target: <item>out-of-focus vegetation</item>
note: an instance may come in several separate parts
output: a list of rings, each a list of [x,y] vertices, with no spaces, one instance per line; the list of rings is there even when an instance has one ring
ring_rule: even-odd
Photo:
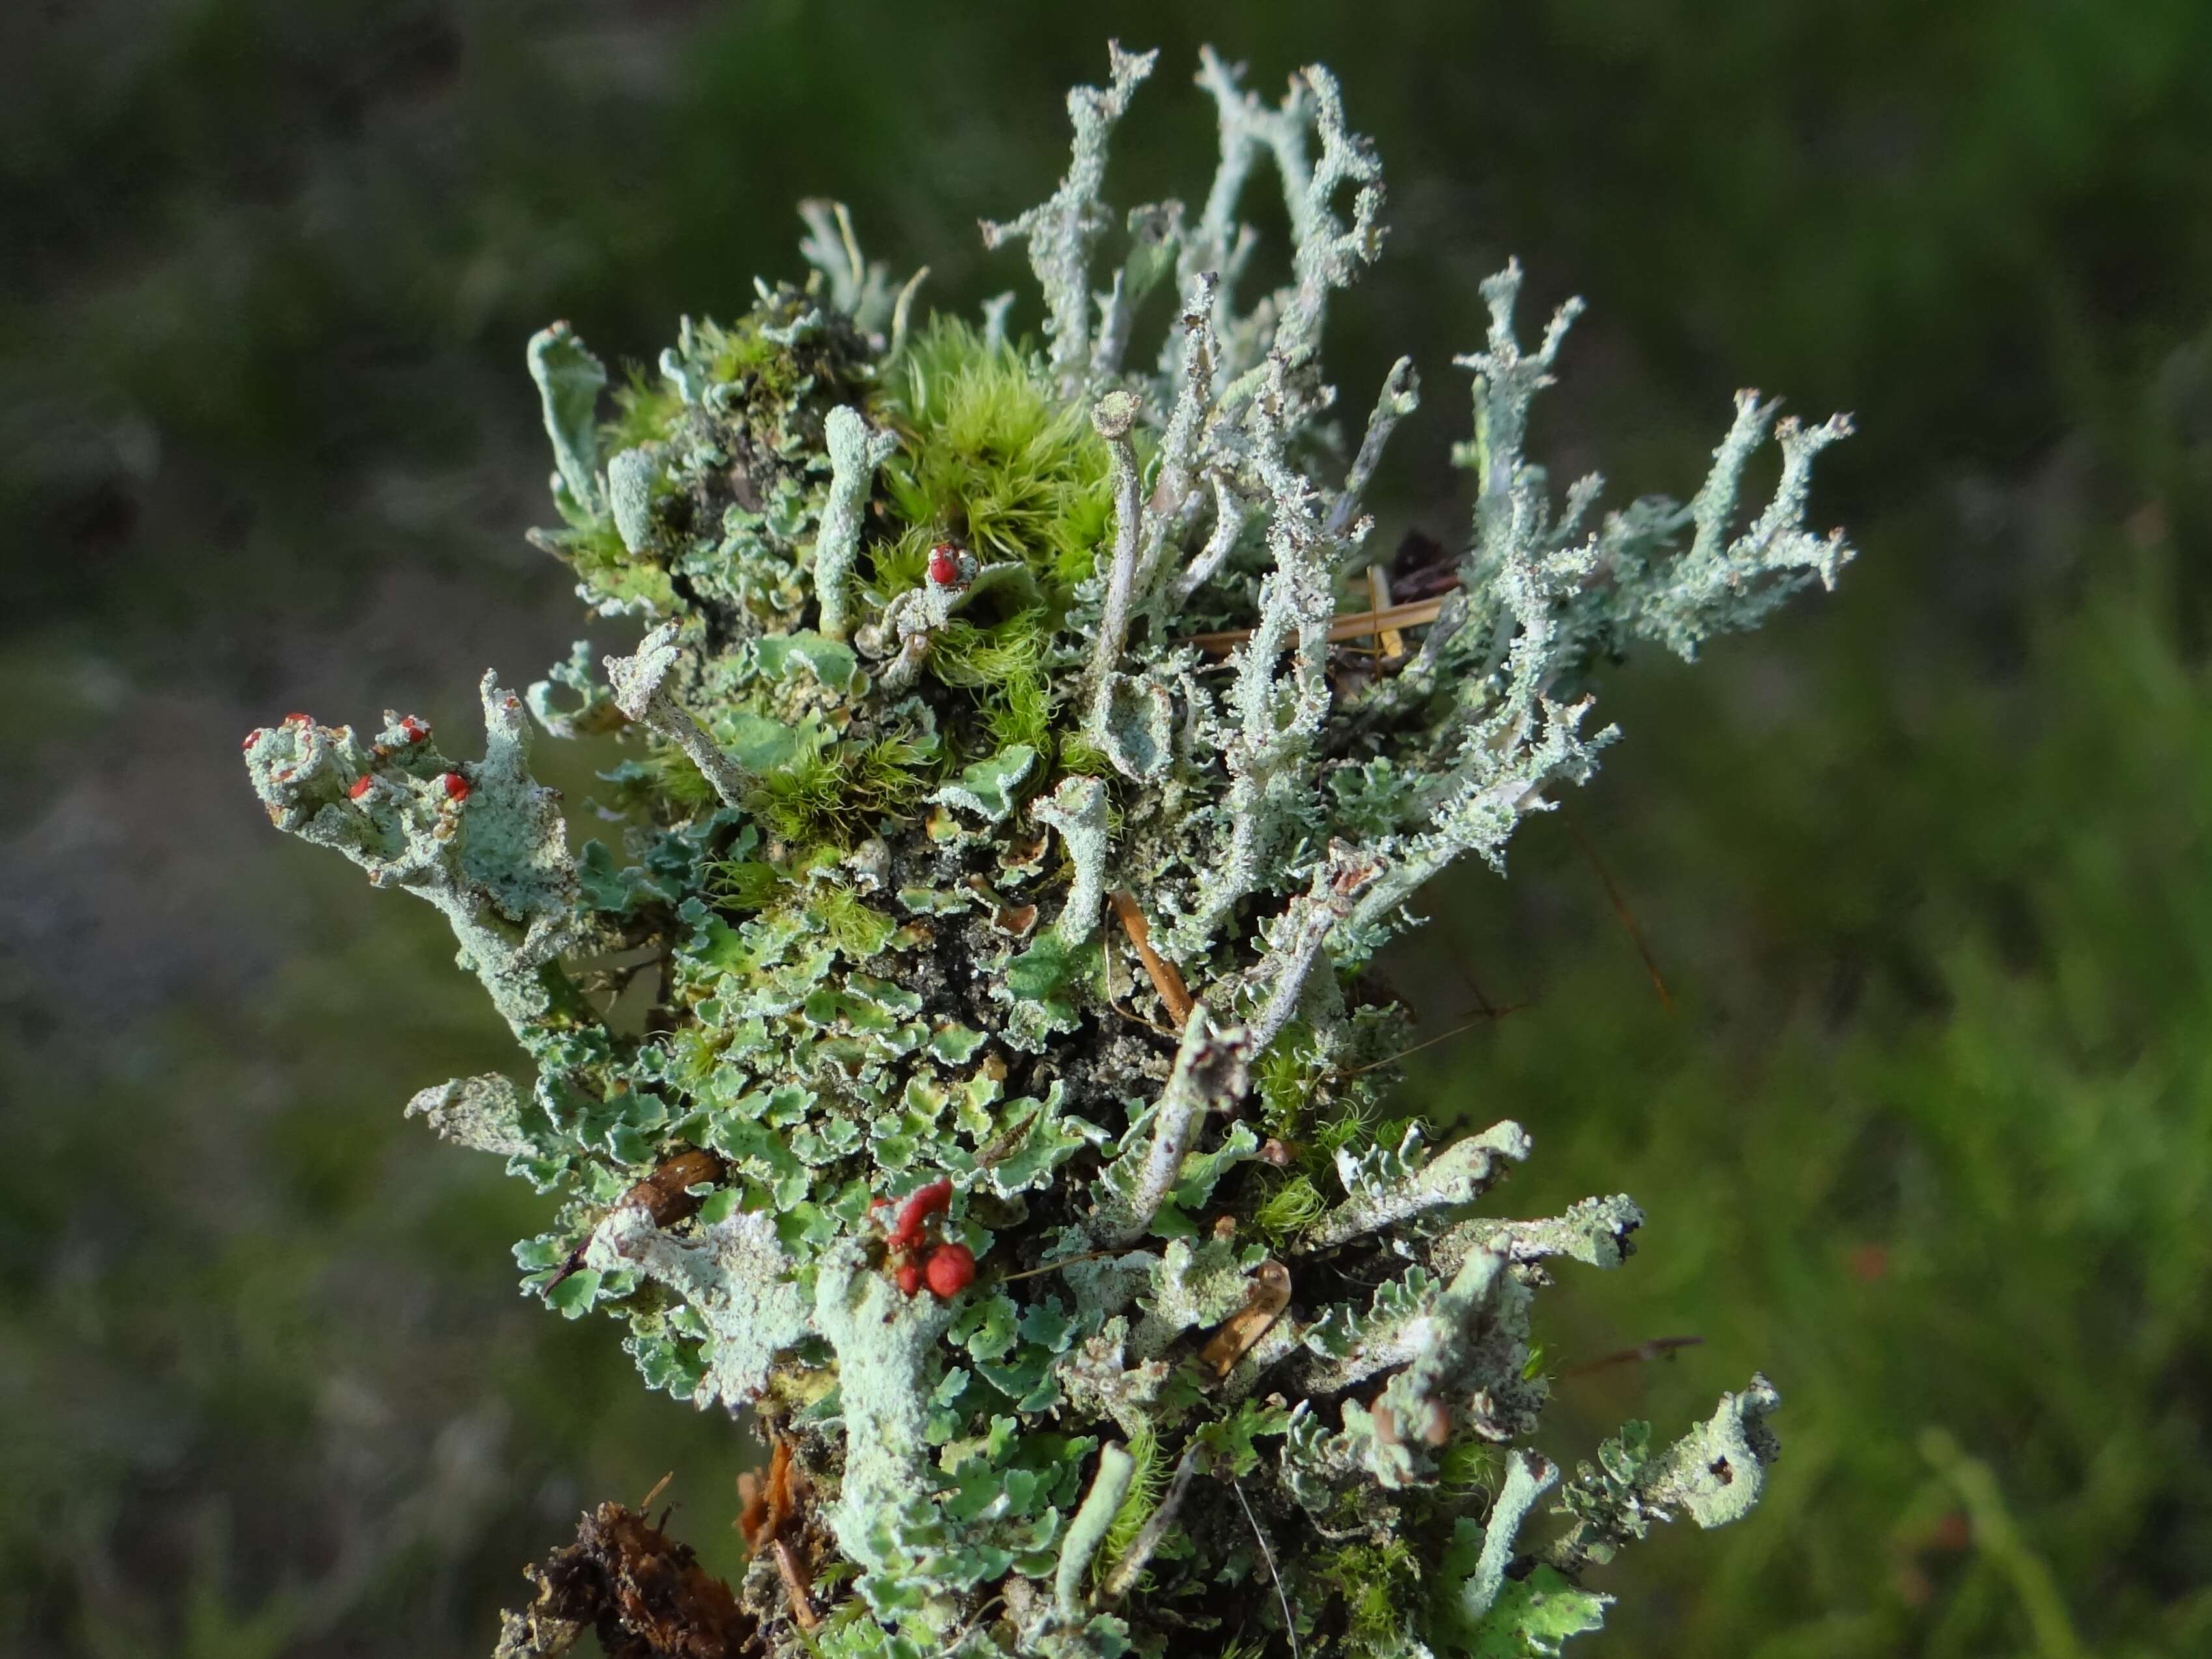
[[[1831,672],[1815,688],[1844,705],[1815,732],[1681,680],[1656,690],[1648,713],[1699,738],[1650,744],[1584,825],[1654,945],[1676,1006],[1656,997],[1607,901],[1570,836],[1539,853],[1548,899],[1576,912],[1584,948],[1561,951],[1537,917],[1475,922],[1472,894],[1436,907],[1487,995],[1531,1000],[1481,1035],[1422,1058],[1429,1099],[1517,1111],[1565,1170],[1540,1171],[1509,1203],[1540,1213],[1571,1188],[1629,1181],[1650,1213],[1642,1253],[1620,1273],[1582,1287],[1546,1350],[1563,1407],[1586,1438],[1623,1413],[1686,1419],[1714,1376],[1759,1356],[1784,1382],[1790,1435],[1758,1523],[1622,1563],[1622,1650],[1787,1656],[2195,1654],[2212,1644],[2212,1246],[2201,1221],[2212,1195],[2212,677],[2185,652],[2163,562],[2101,537],[2084,549],[2115,566],[2073,614],[2036,629],[2021,678],[2000,690],[1939,672],[1922,705],[1870,700]],[[1614,1358],[1655,1338],[1701,1336],[1661,1364]],[[1674,871],[1709,860],[1701,891]]]
[[[507,1063],[506,1043],[428,916],[349,882],[259,823],[233,757],[238,733],[286,708],[357,719],[391,703],[453,721],[482,666],[526,680],[580,630],[555,568],[522,545],[545,471],[520,343],[552,315],[641,355],[681,312],[738,312],[757,270],[792,270],[799,195],[842,195],[875,249],[930,265],[939,305],[1015,283],[976,246],[974,218],[1034,199],[1062,159],[1061,87],[1098,76],[1108,33],[1189,63],[1201,38],[1273,75],[1318,58],[1382,148],[1394,196],[1391,258],[1340,312],[1339,379],[1372,385],[1397,343],[1479,338],[1475,278],[1517,251],[1540,295],[1590,297],[1550,422],[1631,462],[1619,491],[1680,485],[1739,381],[1860,416],[1820,501],[1865,550],[1842,592],[1687,673],[1639,659],[1610,689],[1627,738],[1572,813],[1632,908],[1673,997],[1661,1002],[1566,823],[1524,837],[1510,883],[1461,882],[1406,975],[1441,1032],[1485,994],[1532,1005],[1419,1057],[1424,1104],[1521,1117],[1543,1146],[1513,1207],[1626,1187],[1651,1213],[1644,1252],[1620,1274],[1569,1278],[1547,1342],[1563,1403],[1589,1433],[1638,1411],[1674,1424],[1757,1364],[1783,1389],[1785,1460],[1753,1523],[1656,1541],[1622,1569],[1602,1655],[2193,1654],[2212,1644],[2212,1291],[2203,1215],[2212,1170],[2212,720],[2203,575],[2211,515],[2212,14],[2194,2],[1481,4],[959,7],[87,1],[0,15],[0,521],[6,544],[0,817],[0,1643],[22,1652],[394,1655],[483,1650],[494,1602],[586,1499],[636,1497],[673,1465],[678,1527],[723,1566],[741,1436],[641,1390],[609,1338],[516,1299],[505,1242],[536,1228],[528,1197],[398,1117],[415,1086]],[[1384,537],[1457,521],[1455,376],[1439,352],[1389,468]],[[1204,100],[1163,72],[1117,145],[1129,200],[1156,191],[1209,142]],[[1650,1337],[1702,1335],[1669,1363],[1576,1368]]]

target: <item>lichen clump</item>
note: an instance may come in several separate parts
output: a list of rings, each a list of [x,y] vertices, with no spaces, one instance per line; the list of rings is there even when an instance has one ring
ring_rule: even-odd
[[[916,291],[861,258],[843,210],[810,204],[805,286],[770,285],[733,325],[686,320],[654,370],[619,388],[564,325],[532,341],[562,526],[538,535],[598,616],[644,621],[643,642],[597,663],[586,645],[526,694],[529,714],[555,738],[619,732],[629,750],[599,805],[621,830],[572,852],[554,796],[530,779],[525,702],[485,678],[486,756],[461,760],[411,716],[368,738],[296,715],[247,739],[247,765],[275,822],[439,904],[536,1069],[428,1088],[408,1109],[560,1199],[553,1226],[517,1248],[527,1288],[568,1316],[613,1315],[649,1384],[703,1407],[744,1407],[775,1453],[775,1503],[738,1601],[748,1652],[836,1655],[1544,1655],[1602,1615],[1579,1574],[1659,1518],[1731,1521],[1759,1495],[1775,1395],[1758,1377],[1669,1449],[1633,1425],[1571,1480],[1530,1446],[1547,1393],[1528,1320],[1553,1258],[1617,1266],[1642,1218],[1620,1195],[1531,1221],[1474,1212],[1532,1142],[1515,1122],[1457,1136],[1391,1115],[1389,1083],[1408,1023],[1363,973],[1430,876],[1468,854],[1497,864],[1518,820],[1588,775],[1613,729],[1589,730],[1591,672],[1635,639],[1684,653],[1836,573],[1850,550],[1802,526],[1812,459],[1845,424],[1800,428],[1746,393],[1692,501],[1638,501],[1593,522],[1597,477],[1553,496],[1522,439],[1574,313],[1563,307],[1533,350],[1515,332],[1517,268],[1488,282],[1489,337],[1472,356],[1474,523],[1460,553],[1378,562],[1361,498],[1393,428],[1419,404],[1411,362],[1393,368],[1358,432],[1340,429],[1318,353],[1328,303],[1381,252],[1381,168],[1319,68],[1268,105],[1208,54],[1198,76],[1219,111],[1220,166],[1206,201],[1109,211],[1101,195],[1108,138],[1154,60],[1114,51],[1109,86],[1072,93],[1073,163],[1050,198],[985,237],[1025,248],[1046,305],[1041,347],[1010,334],[1008,299],[975,322],[916,314]],[[1279,179],[1293,241],[1285,286],[1249,295],[1240,198],[1264,167]],[[1737,511],[1746,462],[1773,434],[1780,480],[1763,509]],[[505,1652],[552,1652],[570,1620],[512,1620]]]

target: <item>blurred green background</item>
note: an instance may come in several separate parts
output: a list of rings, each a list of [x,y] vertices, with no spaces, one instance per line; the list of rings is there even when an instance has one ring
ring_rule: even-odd
[[[1212,116],[1183,76],[1209,39],[1268,86],[1303,61],[1330,63],[1389,169],[1390,257],[1337,311],[1330,363],[1355,404],[1407,349],[1430,391],[1386,469],[1382,531],[1452,533],[1465,501],[1445,454],[1466,418],[1449,355],[1480,339],[1479,278],[1517,252],[1539,302],[1589,298],[1535,439],[1561,477],[1603,461],[1615,495],[1692,489],[1740,383],[1859,416],[1815,502],[1863,551],[1841,588],[1693,666],[1635,659],[1602,702],[1627,733],[1594,787],[1516,842],[1512,880],[1457,879],[1395,971],[1437,1035],[1490,1005],[1522,1004],[1416,1056],[1415,1097],[1437,1117],[1519,1117],[1539,1152],[1504,1196],[1516,1211],[1626,1188],[1650,1213],[1642,1253],[1619,1274],[1569,1273],[1543,1310],[1559,1397],[1547,1448],[1571,1462],[1626,1415],[1674,1428],[1762,1365],[1783,1389],[1785,1455],[1757,1519],[1727,1534],[1658,1535],[1601,1576],[1623,1604],[1584,1656],[2113,1656],[2212,1652],[2212,21],[2203,0],[1567,0],[1563,3],[684,4],[684,0],[24,0],[0,10],[0,675],[13,698],[0,742],[0,1649],[25,1655],[466,1655],[489,1650],[495,1606],[583,1504],[676,1474],[677,1528],[725,1568],[742,1432],[641,1390],[609,1328],[565,1324],[515,1296],[507,1242],[537,1229],[540,1201],[398,1117],[414,1088],[512,1059],[433,915],[266,828],[232,756],[241,732],[294,708],[356,722],[389,705],[464,725],[483,666],[524,683],[585,631],[555,565],[523,545],[548,470],[521,342],[557,315],[610,355],[649,360],[681,313],[742,311],[755,273],[793,274],[800,195],[850,201],[868,246],[963,308],[1026,274],[980,252],[973,223],[1044,195],[1064,157],[1063,88],[1102,73],[1106,36],[1165,51],[1118,149],[1117,200],[1205,188]],[[1702,1336],[1668,1361],[1579,1367],[1651,1337]],[[1597,871],[1602,863],[1666,982],[1660,995]],[[547,770],[580,795],[590,769],[546,748]]]

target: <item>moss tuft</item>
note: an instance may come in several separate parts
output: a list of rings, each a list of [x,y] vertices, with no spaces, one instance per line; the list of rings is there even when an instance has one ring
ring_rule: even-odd
[[[1255,1230],[1272,1243],[1281,1243],[1318,1221],[1328,1206],[1315,1182],[1304,1173],[1297,1173],[1280,1182],[1255,1206],[1251,1217]]]
[[[689,756],[673,744],[656,743],[649,749],[645,758],[638,763],[645,776],[646,787],[683,816],[711,810],[719,804],[712,786]]]
[[[975,693],[995,750],[1021,743],[1042,751],[1049,750],[1051,722],[1057,706],[1045,669],[1049,639],[1047,616],[1042,607],[1031,607],[994,624],[977,624],[957,617],[938,633],[928,665],[941,684]]]
[[[1419,1563],[1403,1539],[1394,1537],[1382,1542],[1359,1541],[1334,1553],[1319,1581],[1335,1584],[1343,1593],[1346,1651],[1357,1656],[1396,1655],[1408,1651],[1413,1634],[1411,1626],[1412,1611],[1419,1606]]]
[[[1262,1121],[1269,1134],[1286,1141],[1297,1139],[1321,1072],[1319,1063],[1310,1051],[1313,1032],[1303,1021],[1289,1024],[1254,1066],[1254,1080],[1261,1096]]]
[[[1060,400],[1041,367],[1012,344],[993,344],[962,320],[939,317],[885,374],[891,410],[906,447],[886,469],[892,505],[905,523],[956,538],[984,562],[1018,560],[1062,592],[1090,575],[1112,521],[1108,451],[1081,405]]]
[[[805,748],[790,760],[762,775],[744,801],[745,808],[769,836],[788,847],[824,842],[847,845],[882,818],[911,819],[936,772],[930,749],[902,729],[864,742],[826,742]]]
[[[602,455],[666,440],[685,406],[679,390],[661,377],[649,377],[642,368],[632,364],[624,384],[611,393],[617,412],[615,418],[601,425],[599,437]]]
[[[1166,1486],[1169,1470],[1159,1447],[1157,1432],[1146,1423],[1128,1437],[1127,1449],[1135,1464],[1129,1487],[1110,1524],[1094,1565],[1094,1578],[1103,1580],[1127,1554],[1141,1530],[1157,1510]]]

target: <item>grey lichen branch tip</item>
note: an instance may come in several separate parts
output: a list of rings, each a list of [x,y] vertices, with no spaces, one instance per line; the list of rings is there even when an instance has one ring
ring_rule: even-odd
[[[522,1130],[520,1121],[524,1109],[524,1097],[509,1078],[494,1073],[453,1080],[417,1091],[404,1109],[405,1117],[422,1117],[441,1139],[505,1157],[527,1156],[536,1149],[533,1142]]]
[[[1101,1449],[1098,1465],[1088,1493],[1068,1525],[1059,1557],[1054,1580],[1055,1609],[1060,1620],[1072,1624],[1085,1614],[1085,1581],[1128,1491],[1135,1471],[1135,1461],[1124,1446],[1110,1443]]]
[[[1562,1256],[1601,1268],[1617,1267],[1635,1249],[1632,1235],[1644,1224],[1643,1211],[1626,1194],[1583,1199],[1556,1217],[1524,1220],[1477,1217],[1456,1224],[1436,1239],[1431,1261],[1439,1272],[1454,1273],[1470,1251],[1485,1247],[1502,1251],[1516,1265],[1528,1265]]]
[[[1150,1139],[1140,1149],[1122,1153],[1122,1158],[1137,1158],[1136,1167],[1124,1176],[1119,1158],[1108,1170],[1109,1200],[1102,1205],[1091,1230],[1100,1245],[1116,1248],[1139,1238],[1171,1194],[1206,1114],[1234,1106],[1249,1091],[1250,1032],[1238,1024],[1216,1028],[1204,1002],[1194,1006],[1184,1025],[1170,1077],[1155,1104]]]
[[[895,434],[872,431],[856,410],[839,404],[825,416],[825,437],[833,471],[814,551],[814,577],[819,605],[819,631],[830,640],[844,640],[851,629],[850,590],[860,540],[863,514],[877,468],[897,448]]]
[[[1214,373],[1219,346],[1212,321],[1219,278],[1216,272],[1204,271],[1192,278],[1180,321],[1181,347],[1171,371],[1176,393],[1161,447],[1157,482],[1147,509],[1148,534],[1137,579],[1139,593],[1152,595],[1163,573],[1164,556],[1176,532],[1190,520],[1200,502],[1199,461],[1208,450],[1204,422],[1213,404]]]
[[[680,654],[677,641],[678,625],[670,621],[653,629],[630,657],[607,656],[604,662],[616,703],[630,720],[644,725],[683,750],[726,805],[739,805],[750,785],[750,776],[737,763],[721,750],[698,720],[678,703],[665,681]]]
[[[1221,302],[1226,304],[1233,291],[1238,261],[1234,256],[1243,237],[1237,218],[1237,205],[1253,167],[1263,152],[1271,152],[1284,179],[1285,195],[1294,214],[1304,205],[1307,173],[1304,135],[1311,118],[1311,87],[1305,76],[1292,76],[1283,103],[1272,109],[1241,86],[1243,65],[1225,64],[1210,46],[1201,47],[1197,82],[1216,101],[1220,155],[1215,177],[1186,256],[1186,276],[1207,268],[1222,275]]]
[[[1251,982],[1264,992],[1264,999],[1249,1024],[1255,1052],[1263,1052],[1297,1013],[1310,974],[1333,931],[1352,912],[1358,897],[1376,880],[1382,866],[1376,856],[1341,842],[1335,842],[1314,874],[1308,892],[1299,896],[1263,930],[1268,952],[1251,972]]]
[[[1217,472],[1208,479],[1214,500],[1215,522],[1202,549],[1169,586],[1170,610],[1178,610],[1219,572],[1235,550],[1248,522],[1247,507],[1227,477]]]
[[[1524,275],[1516,258],[1480,285],[1491,316],[1486,349],[1454,357],[1454,364],[1474,372],[1474,435],[1466,456],[1478,475],[1477,553],[1486,554],[1502,526],[1498,518],[1521,476],[1529,405],[1537,392],[1553,383],[1551,372],[1567,332],[1585,307],[1580,297],[1569,297],[1555,312],[1538,350],[1532,356],[1522,353],[1512,319]]]
[[[885,264],[863,259],[851,216],[845,203],[811,198],[799,204],[799,211],[809,231],[799,245],[802,256],[820,273],[832,308],[847,315],[865,332],[878,334],[892,311]]]
[[[1182,203],[1171,200],[1133,208],[1127,218],[1131,246],[1121,266],[1115,271],[1109,290],[1098,300],[1099,323],[1091,350],[1091,376],[1095,384],[1120,372],[1128,348],[1138,307],[1172,265],[1184,234]]]
[[[1094,741],[1099,741],[1107,722],[1111,686],[1127,637],[1142,520],[1139,477],[1131,431],[1142,404],[1127,390],[1115,390],[1103,397],[1091,412],[1093,428],[1108,446],[1115,524],[1103,605],[1092,652],[1086,690],[1087,723]]]
[[[1097,778],[1077,775],[1064,779],[1052,794],[1032,804],[1031,816],[1060,832],[1074,868],[1074,877],[1054,928],[1061,942],[1073,949],[1087,942],[1099,924],[1104,894],[1104,877],[1110,848],[1107,794],[1104,784]]]
[[[1378,258],[1382,238],[1381,167],[1369,141],[1347,128],[1337,82],[1327,69],[1315,64],[1301,73],[1312,90],[1316,127],[1322,146],[1322,155],[1300,191],[1286,171],[1285,189],[1297,245],[1293,259],[1295,286],[1283,307],[1273,348],[1296,363],[1304,363],[1318,350],[1329,291],[1349,286],[1361,270]],[[1346,226],[1331,206],[1339,190],[1356,185],[1352,222]]]
[[[363,868],[375,885],[403,887],[437,906],[454,928],[464,963],[478,974],[498,1009],[527,1047],[536,1047],[549,1024],[589,1014],[574,1005],[556,962],[562,951],[589,934],[576,910],[576,875],[556,792],[537,784],[528,772],[529,723],[522,701],[488,672],[479,687],[486,733],[485,757],[475,764],[450,762],[439,754],[426,725],[395,718],[374,744],[362,744],[349,726],[323,727],[301,714],[249,736],[244,755],[253,785],[276,828],[337,851]]]
[[[1802,527],[1813,464],[1819,453],[1852,434],[1850,416],[1839,413],[1814,427],[1804,428],[1793,417],[1774,420],[1778,406],[1747,390],[1738,393],[1731,428],[1714,453],[1713,468],[1686,512],[1696,530],[1690,550],[1656,572],[1650,592],[1639,594],[1636,625],[1685,658],[1693,658],[1704,636],[1721,629],[1749,626],[1762,617],[1809,574],[1828,588],[1855,553],[1838,528],[1822,537]],[[1771,501],[1742,535],[1729,540],[1745,467],[1771,428],[1782,452],[1782,471]]]
[[[1649,1424],[1633,1422],[1601,1448],[1596,1465],[1583,1465],[1562,1496],[1573,1524],[1542,1552],[1544,1560],[1565,1573],[1609,1560],[1623,1543],[1644,1537],[1654,1522],[1671,1521],[1679,1510],[1706,1529],[1741,1520],[1755,1504],[1779,1447],[1765,1419],[1781,1402],[1764,1375],[1754,1375],[1746,1391],[1723,1395],[1713,1415],[1661,1452],[1650,1451]]]
[[[1533,1147],[1528,1135],[1517,1123],[1506,1120],[1476,1135],[1457,1140],[1425,1162],[1419,1160],[1421,1139],[1418,1128],[1409,1129],[1398,1149],[1374,1148],[1364,1153],[1339,1152],[1336,1168],[1348,1197],[1298,1241],[1301,1250],[1327,1249],[1367,1233],[1393,1227],[1431,1211],[1472,1203],[1501,1176],[1510,1163],[1524,1161]]]
[[[1400,357],[1389,371],[1369,421],[1362,444],[1348,472],[1344,487],[1330,513],[1326,530],[1332,536],[1342,536],[1357,520],[1362,501],[1379,464],[1389,439],[1398,422],[1418,410],[1419,404],[1419,379],[1410,357]]]
[[[983,222],[985,246],[993,249],[1018,236],[1028,241],[1031,264],[1046,300],[1051,365],[1066,388],[1079,385],[1089,365],[1090,260],[1095,245],[1111,221],[1101,197],[1109,139],[1137,85],[1149,76],[1157,60],[1157,51],[1133,54],[1109,42],[1109,85],[1105,88],[1079,87],[1067,94],[1067,108],[1075,131],[1070,170],[1051,198],[1007,223]]]
[[[593,516],[604,509],[605,501],[598,482],[596,410],[598,397],[606,383],[605,369],[565,322],[556,322],[532,337],[526,355],[529,371],[540,392],[544,427],[555,452],[557,482],[582,512]]]
[[[1238,903],[1262,885],[1266,863],[1312,777],[1312,745],[1330,713],[1333,696],[1328,678],[1328,630],[1334,618],[1333,588],[1334,551],[1343,542],[1328,532],[1318,511],[1319,492],[1291,462],[1287,452],[1288,362],[1278,353],[1269,358],[1260,391],[1247,413],[1253,466],[1268,497],[1268,543],[1274,565],[1260,584],[1258,619],[1237,655],[1237,674],[1230,699],[1234,720],[1224,747],[1230,778],[1224,854],[1202,878],[1192,906],[1167,936],[1168,955],[1186,961],[1206,949]],[[1277,666],[1286,650],[1292,657],[1287,677]]]

